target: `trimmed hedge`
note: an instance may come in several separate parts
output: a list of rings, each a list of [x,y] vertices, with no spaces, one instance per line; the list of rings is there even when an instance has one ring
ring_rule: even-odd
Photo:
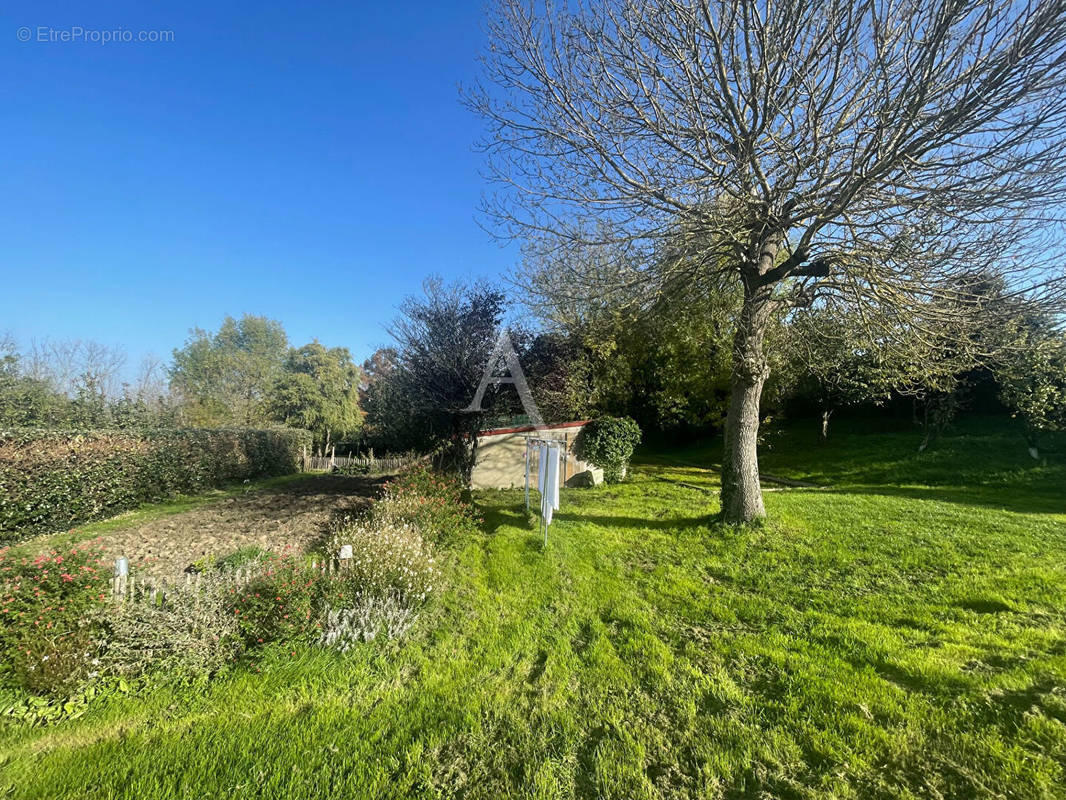
[[[236,481],[298,472],[301,447],[311,444],[310,432],[292,429],[216,429],[129,431],[58,431],[22,429],[0,432],[0,542],[17,540],[33,534],[62,530],[87,521],[104,518],[146,503],[220,486]]]
[[[626,467],[636,446],[641,441],[641,431],[636,422],[628,417],[616,417],[606,416],[592,420],[581,429],[575,441],[575,453],[579,459],[603,469],[605,482],[610,483],[617,483],[621,481]]]

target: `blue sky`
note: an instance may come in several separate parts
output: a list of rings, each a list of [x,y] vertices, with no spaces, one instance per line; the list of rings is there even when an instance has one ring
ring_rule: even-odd
[[[404,295],[418,290],[425,275],[496,277],[514,265],[516,248],[501,248],[477,225],[481,157],[473,150],[481,122],[459,104],[457,84],[477,76],[476,56],[483,40],[478,0],[288,4],[177,2],[54,3],[41,0],[0,6],[0,143],[4,156],[0,180],[0,328],[19,339],[83,337],[126,347],[133,365],[148,351],[167,358],[194,325],[214,329],[226,314],[258,313],[281,320],[295,344],[317,337],[328,345],[347,345],[360,360],[388,338],[383,328]],[[41,41],[78,27],[87,31],[173,31],[172,43]]]

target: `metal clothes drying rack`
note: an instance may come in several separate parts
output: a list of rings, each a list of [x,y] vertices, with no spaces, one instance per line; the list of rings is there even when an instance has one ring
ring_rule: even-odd
[[[560,457],[564,471],[566,463],[566,455],[569,449],[569,437],[567,436],[563,439],[534,436],[526,436],[525,459],[525,503],[527,512],[530,508],[530,484],[532,460],[532,447],[542,445],[553,446],[561,448]],[[542,514],[541,521],[544,537],[544,546],[547,546],[547,525]],[[538,463],[538,476],[545,466]],[[560,484],[566,479],[560,473]]]

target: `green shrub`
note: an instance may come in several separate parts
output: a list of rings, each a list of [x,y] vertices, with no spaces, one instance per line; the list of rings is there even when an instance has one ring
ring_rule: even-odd
[[[382,496],[372,507],[371,517],[376,525],[410,526],[426,539],[437,544],[447,543],[477,531],[478,520],[470,504],[464,500],[465,487],[457,476],[441,474],[423,465],[408,470],[387,484]]]
[[[272,554],[263,562],[262,571],[244,586],[234,592],[231,607],[244,643],[250,647],[277,641],[289,641],[305,637],[315,626],[314,611],[316,598],[321,592],[321,574],[314,571],[299,558],[290,556],[276,556]]]
[[[641,439],[641,432],[636,422],[628,417],[602,417],[592,421],[583,427],[575,440],[575,454],[580,459],[603,469],[605,482],[616,483],[620,481],[634,449]]]
[[[288,554],[280,555],[251,546],[204,564],[197,581],[171,586],[156,601],[149,595],[109,607],[102,615],[103,641],[102,672],[124,676],[147,673],[185,680],[206,678],[246,651],[268,643],[301,639],[318,630],[316,609],[320,607],[319,598],[327,592],[324,574],[310,569],[303,558]]]
[[[12,557],[6,550],[0,551],[0,673],[6,681],[34,693],[63,694],[71,690],[91,672],[96,656],[95,610],[104,603],[109,589],[107,572],[100,566],[101,553],[96,544],[90,543],[52,551],[35,556]]]
[[[333,471],[336,474],[346,476],[365,476],[370,474],[370,467],[368,463],[358,463],[348,464],[343,466],[335,467]]]
[[[479,519],[464,498],[465,489],[460,481],[422,465],[409,469],[388,484],[368,515],[358,520],[345,520],[336,528],[330,543],[330,555],[335,557],[343,546],[351,547],[351,555],[324,585],[324,612],[319,643],[342,651],[379,637],[393,639],[402,637],[413,625],[423,604],[440,588],[441,578],[434,545],[476,532]]]
[[[13,656],[14,676],[17,684],[31,693],[60,696],[64,696],[74,690],[83,679],[91,674],[90,670],[96,653],[94,633],[88,620],[71,619],[67,627],[51,636],[39,633],[18,644]]]
[[[434,544],[476,531],[477,520],[470,505],[464,501],[459,480],[441,475],[423,465],[407,471],[387,485],[382,495],[373,505],[369,514],[357,520],[346,519],[335,529],[330,542],[330,554],[335,557],[343,546],[351,546],[351,558],[345,561],[329,585],[326,600],[330,610],[346,609],[365,622],[376,618],[378,612],[391,614],[401,607],[412,608],[419,606],[439,588],[441,573],[437,564]],[[387,603],[375,605],[369,598],[389,599]]]
[[[241,480],[297,472],[301,447],[310,443],[310,433],[297,430],[223,429],[217,430],[101,431],[77,432],[34,430],[0,431],[0,541],[11,541],[33,534],[59,530],[182,493],[191,493]]]

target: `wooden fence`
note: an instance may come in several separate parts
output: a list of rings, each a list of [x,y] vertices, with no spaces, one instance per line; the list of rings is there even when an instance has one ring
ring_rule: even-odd
[[[374,473],[386,473],[397,472],[427,460],[425,456],[393,456],[380,458],[369,456],[338,456],[332,455],[320,456],[304,455],[303,460],[303,471],[331,471],[335,468],[353,467],[369,474]]]
[[[177,592],[192,594],[200,592],[204,589],[204,573],[188,572],[180,579],[170,579],[154,576],[138,576],[130,574],[112,577],[111,600],[117,602],[136,602],[165,603],[167,596]],[[261,569],[244,568],[224,571],[212,576],[213,580],[232,587],[242,587],[261,573]]]
[[[178,593],[195,595],[205,589],[205,573],[189,572],[179,579],[151,576],[138,576],[130,574],[113,577],[111,581],[111,601],[116,602],[145,602],[162,605],[166,603],[168,596]],[[226,588],[241,588],[265,573],[265,568],[269,566],[269,562],[212,573],[210,578],[216,585],[220,583]],[[327,576],[346,568],[350,562],[347,558],[320,556],[311,561],[310,569]]]

